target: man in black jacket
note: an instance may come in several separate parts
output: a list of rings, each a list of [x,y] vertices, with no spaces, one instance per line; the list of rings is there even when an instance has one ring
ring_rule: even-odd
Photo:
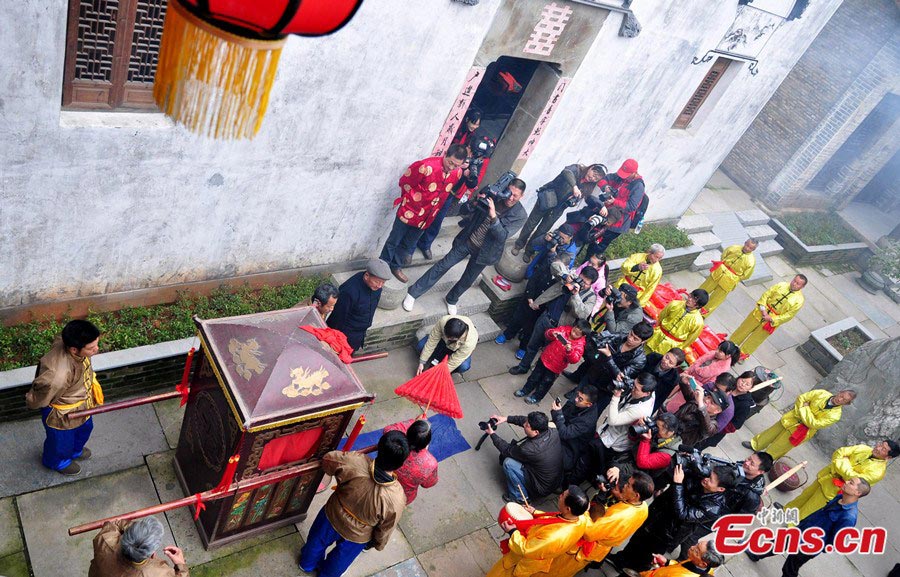
[[[523,427],[526,435],[524,440],[510,443],[499,437],[491,426],[484,430],[500,453],[500,460],[506,479],[507,489],[503,497],[506,501],[523,503],[524,499],[535,500],[547,495],[559,486],[562,476],[562,467],[563,453],[559,433],[555,428],[550,428],[547,416],[542,412],[534,411],[525,416],[491,416],[499,424],[504,422]]]
[[[692,474],[685,480],[685,473],[680,465],[676,465],[673,472],[673,485],[651,504],[648,519],[634,535],[625,549],[611,557],[617,567],[643,571],[648,569],[655,553],[661,555],[672,551],[681,544],[685,550],[705,534],[711,532],[711,525],[721,516],[728,512],[724,493],[735,486],[736,476],[731,467],[722,465],[714,467],[709,476],[701,478]]]
[[[589,444],[594,436],[599,413],[596,402],[598,392],[596,387],[588,384],[566,394],[567,400],[564,406],[560,404],[559,399],[555,400],[551,406],[551,417],[556,427],[562,443],[563,453],[563,466],[566,471],[573,469],[578,457]]]
[[[637,324],[644,320],[643,311],[638,301],[637,291],[632,285],[624,284],[618,289],[608,285],[605,290],[607,296],[616,291],[620,292],[620,297],[614,305],[607,308],[602,318],[604,325],[602,330],[614,334],[626,334]]]
[[[459,213],[464,216],[460,223],[463,228],[454,239],[452,249],[419,278],[409,289],[403,303],[403,309],[411,313],[416,299],[436,284],[453,266],[468,258],[468,263],[458,282],[450,289],[445,298],[449,315],[456,315],[459,298],[478,278],[484,269],[499,262],[508,237],[520,229],[526,218],[526,212],[519,202],[524,194],[526,183],[515,177],[508,186],[509,198],[495,202],[494,198],[481,191],[475,200],[465,203]]]
[[[726,493],[726,503],[728,507],[728,513],[735,513],[754,514],[759,510],[762,496],[766,483],[765,474],[772,468],[774,460],[768,453],[760,451],[753,453],[744,460],[741,465],[744,473],[743,477],[739,479],[735,487]]]
[[[653,412],[657,413],[677,384],[679,379],[679,368],[686,358],[683,349],[673,347],[664,356],[654,352],[647,355],[644,370],[654,375],[657,380],[657,386],[655,402]]]
[[[598,410],[602,412],[611,401],[615,388],[614,381],[622,381],[633,378],[642,371],[646,363],[644,344],[654,332],[651,326],[644,322],[636,324],[628,333],[601,337],[600,342],[590,338],[586,344],[583,364],[575,371],[564,376],[581,384],[593,384],[599,391],[597,402]]]

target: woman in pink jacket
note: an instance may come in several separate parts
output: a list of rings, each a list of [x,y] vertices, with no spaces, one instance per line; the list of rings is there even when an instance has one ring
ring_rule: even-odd
[[[717,348],[702,355],[681,374],[681,380],[686,384],[691,376],[699,386],[706,386],[714,382],[719,375],[728,371],[738,362],[740,355],[740,350],[732,341],[724,340]],[[674,411],[686,401],[676,387],[670,397],[674,404],[667,404],[667,410]]]

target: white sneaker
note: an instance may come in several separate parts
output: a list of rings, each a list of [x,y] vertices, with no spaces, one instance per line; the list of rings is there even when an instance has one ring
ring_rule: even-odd
[[[446,303],[447,307],[448,314],[451,315],[457,315],[458,313],[458,306],[455,304]]]
[[[416,299],[410,295],[407,294],[402,303],[402,308],[408,312],[412,312],[414,305]]]

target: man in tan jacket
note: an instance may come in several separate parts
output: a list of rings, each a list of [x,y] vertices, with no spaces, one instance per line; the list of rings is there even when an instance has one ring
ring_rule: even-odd
[[[85,446],[93,429],[91,417],[72,419],[67,418],[67,413],[91,408],[103,404],[103,394],[91,364],[91,357],[97,353],[100,333],[96,326],[85,320],[73,320],[66,324],[60,336],[55,339],[49,352],[41,358],[32,387],[26,395],[26,403],[29,409],[40,409],[46,434],[43,450],[42,464],[65,475],[77,475],[81,469],[79,464],[73,461],[91,458],[91,451]]]
[[[174,565],[174,569],[155,554],[160,547],[164,531],[161,523],[155,517],[146,517],[135,521],[121,520],[106,523],[93,541],[94,555],[90,565],[88,577],[189,577],[189,573],[182,550],[175,546],[164,547],[164,552]]]
[[[429,335],[419,340],[415,348],[420,354],[417,375],[448,357],[448,367],[451,372],[463,373],[471,368],[471,356],[477,346],[479,336],[474,324],[468,317],[457,315],[447,315],[439,319],[432,328]]]
[[[328,452],[322,459],[324,473],[334,476],[337,487],[317,516],[310,530],[300,556],[299,568],[308,573],[318,570],[318,577],[340,577],[358,555],[365,549],[373,547],[379,551],[385,548],[406,504],[404,491],[393,472],[401,467],[409,455],[409,447],[405,435],[399,431],[388,431],[379,440],[377,458],[373,460],[361,453],[337,451]],[[326,557],[326,551],[332,544],[336,545]]]

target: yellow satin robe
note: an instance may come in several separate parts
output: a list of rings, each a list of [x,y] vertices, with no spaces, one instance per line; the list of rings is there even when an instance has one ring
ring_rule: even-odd
[[[711,271],[709,276],[699,288],[707,291],[709,295],[709,301],[705,307],[707,315],[711,313],[724,301],[727,296],[741,281],[749,279],[752,275],[756,264],[754,253],[743,253],[743,245],[733,245],[723,251],[720,260],[725,264]]]
[[[650,300],[662,276],[662,269],[659,262],[650,264],[647,260],[647,253],[634,253],[624,261],[620,269],[623,275],[623,282],[631,284],[638,289],[638,300],[641,307],[645,306]],[[631,269],[641,263],[646,263],[650,266],[645,270],[632,272]]]
[[[788,440],[799,424],[803,424],[810,428],[802,442],[806,442],[815,435],[817,431],[837,423],[842,415],[842,406],[826,408],[826,403],[834,394],[826,390],[814,389],[798,396],[792,409],[787,412],[771,427],[753,437],[751,443],[755,451],[766,451],[776,460],[782,457],[795,447]]]
[[[516,530],[509,539],[510,552],[504,555],[491,569],[485,577],[529,577],[535,575],[545,575],[550,568],[554,558],[576,549],[578,542],[582,537],[586,526],[590,519],[590,515],[586,512],[574,520],[563,520],[559,523],[531,526],[527,537]]]
[[[656,352],[662,355],[666,354],[672,347],[681,348],[687,350],[702,331],[705,323],[699,309],[690,312],[686,312],[686,302],[682,300],[673,300],[660,312],[657,324],[652,335],[645,345],[648,352]],[[672,337],[665,334],[662,329],[666,330]]]
[[[603,516],[595,521],[588,521],[584,534],[584,540],[595,542],[590,554],[585,554],[582,547],[578,547],[574,553],[569,552],[554,559],[546,577],[571,577],[586,567],[590,562],[603,560],[613,548],[619,546],[633,534],[646,520],[648,516],[648,506],[646,502],[636,505],[625,503],[616,503],[608,508]]]
[[[640,573],[641,577],[697,577],[699,574],[686,568],[682,565],[688,561],[682,561],[684,562],[673,563],[659,568],[646,571]],[[715,570],[709,569],[707,575],[713,575]]]
[[[763,328],[764,322],[759,307],[766,308],[772,319],[772,327],[776,328],[792,319],[804,304],[805,299],[800,291],[790,292],[790,282],[782,282],[774,285],[764,292],[757,302],[757,306],[731,335],[729,340],[738,345],[743,354],[751,355],[756,349],[770,334]]]

